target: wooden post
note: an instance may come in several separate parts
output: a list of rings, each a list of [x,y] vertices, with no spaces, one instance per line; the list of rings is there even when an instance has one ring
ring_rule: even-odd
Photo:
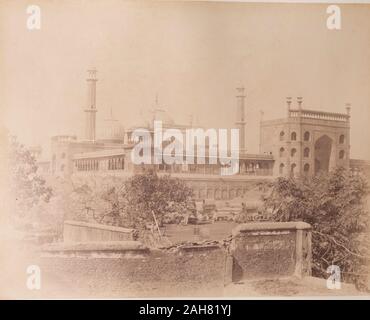
[[[153,210],[152,209],[152,213],[157,229],[159,234],[160,240],[162,237],[159,227],[156,217]]]

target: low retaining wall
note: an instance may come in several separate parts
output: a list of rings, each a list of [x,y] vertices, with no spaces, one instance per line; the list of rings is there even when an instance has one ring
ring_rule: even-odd
[[[80,242],[103,241],[115,241],[136,240],[136,233],[134,229],[125,228],[106,225],[100,224],[89,223],[78,221],[65,221],[64,224],[63,236],[64,242]]]
[[[142,258],[149,254],[150,250],[138,241],[110,241],[108,242],[77,242],[55,243],[47,245],[43,247],[43,257],[78,258]]]
[[[242,224],[233,230],[233,238],[230,250],[230,255],[227,269],[231,270],[232,278],[229,280],[238,281],[242,279],[268,278],[294,275],[299,277],[311,275],[311,228],[309,224],[302,222],[263,222],[259,223],[252,223]]]
[[[48,274],[50,278],[63,279],[70,288],[70,292],[75,291],[75,296],[90,297],[138,297],[173,296],[223,296],[226,255],[225,250],[217,245],[193,246],[185,246],[176,250],[149,250],[140,243],[135,241],[113,242],[103,244],[95,243],[65,244],[44,247],[40,262],[40,267],[44,274]]]
[[[43,248],[39,264],[44,273],[57,282],[61,279],[68,284],[68,295],[75,291],[75,297],[149,297],[172,296],[222,296],[225,285],[232,281],[236,282],[243,279],[274,278],[293,275],[301,277],[311,275],[311,236],[310,225],[300,222],[289,222],[287,223],[249,223],[240,225],[233,230],[233,236],[228,250],[219,244],[189,245],[159,250],[150,250],[138,241],[110,241],[68,242],[49,245]],[[67,222],[67,230],[71,225]]]

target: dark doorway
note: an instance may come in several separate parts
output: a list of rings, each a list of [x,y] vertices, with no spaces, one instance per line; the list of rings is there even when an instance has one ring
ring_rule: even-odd
[[[324,135],[316,141],[315,146],[315,174],[317,174],[323,172],[328,172],[330,168],[330,159],[332,147],[332,139],[331,139],[326,135]]]

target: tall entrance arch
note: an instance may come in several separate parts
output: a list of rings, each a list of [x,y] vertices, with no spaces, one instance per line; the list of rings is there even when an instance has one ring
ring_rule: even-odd
[[[323,172],[329,172],[330,166],[330,161],[332,150],[332,146],[333,142],[331,138],[326,135],[324,135],[318,139],[315,143],[314,149],[315,169],[315,174],[317,174]]]

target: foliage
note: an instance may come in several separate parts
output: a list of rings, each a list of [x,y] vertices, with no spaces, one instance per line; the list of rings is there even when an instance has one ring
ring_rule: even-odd
[[[37,173],[38,167],[35,159],[30,152],[30,151],[17,141],[15,137],[12,137],[10,147],[10,170],[12,183],[11,187],[15,200],[15,209],[18,215],[24,217],[32,209],[39,204],[43,202],[48,202],[52,196],[52,189],[47,185],[45,180]]]
[[[77,177],[65,179],[61,178],[54,179],[53,183],[53,187],[56,191],[58,200],[56,204],[56,209],[64,212],[65,219],[73,219],[85,221],[95,221],[93,222],[115,225],[121,225],[121,218],[123,214],[123,193],[121,192],[124,185],[121,179],[109,176],[88,176],[84,177]]]
[[[366,181],[361,175],[355,175],[348,170],[339,168],[328,174],[319,176],[309,179],[280,178],[272,184],[272,190],[270,196],[265,199],[265,208],[269,209],[273,219],[277,221],[304,221],[312,225],[313,258],[313,274],[322,277],[327,277],[326,268],[332,264],[340,266],[342,278],[358,283],[365,271],[369,261],[369,240],[368,236],[370,217],[365,205],[365,200],[369,193]]]
[[[154,223],[154,217],[156,218],[159,225],[163,224],[166,214],[171,213],[184,214],[187,210],[192,194],[192,190],[183,182],[179,179],[170,177],[169,175],[159,176],[154,171],[150,171],[146,173],[134,176],[126,182],[125,187],[126,211],[130,221],[135,227],[142,228],[148,223]]]
[[[142,174],[135,175],[127,180],[121,178],[110,176],[92,176],[81,179],[74,179],[71,183],[69,190],[68,199],[64,199],[62,202],[70,204],[68,209],[73,219],[84,220],[92,220],[99,223],[143,229],[149,224],[155,225],[154,215],[159,226],[165,223],[181,221],[184,214],[188,208],[192,190],[184,184],[181,180],[173,178],[169,176],[159,176],[154,172],[149,171]]]

